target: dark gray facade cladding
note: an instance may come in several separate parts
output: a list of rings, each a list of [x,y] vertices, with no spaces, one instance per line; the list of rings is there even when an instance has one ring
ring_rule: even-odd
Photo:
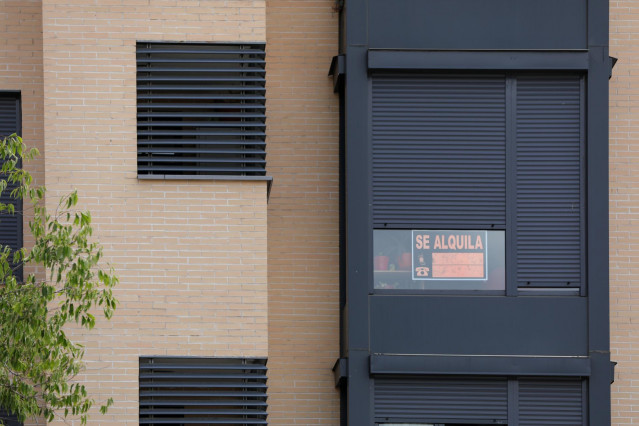
[[[608,87],[611,63],[608,53],[608,2],[600,0],[532,1],[491,0],[347,0],[341,11],[341,58],[332,66],[336,89],[341,91],[343,142],[343,242],[342,353],[341,374],[343,423],[352,426],[406,420],[405,418],[375,418],[375,378],[381,382],[390,378],[413,380],[419,377],[509,377],[516,382],[518,377],[536,377],[543,381],[551,377],[582,378],[585,388],[583,424],[610,425],[610,386],[612,375],[609,344],[608,243]],[[422,72],[434,70],[519,73],[532,71],[577,72],[585,76],[585,161],[583,171],[585,182],[583,286],[579,294],[558,297],[550,293],[530,297],[521,295],[510,270],[503,295],[460,294],[387,294],[373,289],[371,99],[371,76],[376,72]],[[508,425],[527,424],[514,405],[518,387],[509,386]],[[437,421],[426,417],[410,417],[413,423]],[[459,423],[483,424],[490,421],[469,418]],[[468,322],[474,322],[472,338],[468,338]]]

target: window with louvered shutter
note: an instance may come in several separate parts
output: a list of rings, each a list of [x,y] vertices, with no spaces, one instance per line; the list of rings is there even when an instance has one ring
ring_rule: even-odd
[[[0,408],[0,420],[2,420],[3,421],[5,426],[23,426],[23,424],[22,423],[18,421],[16,416]]]
[[[13,250],[17,250],[21,248],[23,243],[22,228],[22,200],[17,200],[10,196],[11,191],[17,187],[17,184],[8,183],[7,187],[0,195],[0,202],[6,204],[14,204],[15,214],[4,213],[0,214],[0,245],[8,246]],[[15,133],[21,134],[21,121],[20,98],[19,94],[13,93],[4,93],[0,92],[0,139]],[[22,267],[19,267],[14,270],[14,274],[20,282],[23,278],[23,274]]]
[[[229,44],[137,43],[137,115],[138,137],[138,176],[150,178],[195,176],[208,178],[237,176],[250,177],[265,176],[265,45],[253,43]]]
[[[214,424],[227,425],[267,425],[267,394],[266,359],[224,358],[198,358],[188,357],[166,358],[141,358],[139,379],[140,395],[139,425],[210,425]]]

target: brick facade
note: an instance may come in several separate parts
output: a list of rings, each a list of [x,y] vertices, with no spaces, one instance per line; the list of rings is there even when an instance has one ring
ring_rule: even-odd
[[[115,404],[107,416],[93,415],[91,425],[135,425],[138,421],[137,359],[143,355],[269,356],[269,425],[339,425],[339,399],[330,369],[339,355],[338,250],[338,100],[326,75],[331,57],[337,53],[338,23],[332,0],[7,0],[0,2],[0,90],[21,90],[24,140],[43,154],[28,166],[38,181],[48,185],[48,207],[54,207],[58,197],[77,187],[82,208],[92,211],[97,237],[122,280],[115,293],[121,304],[111,322],[100,321],[90,334],[73,331],[86,347],[87,372],[78,378],[100,402],[114,396]],[[275,179],[267,205],[266,183],[217,181],[138,181],[136,174],[135,42],[139,40],[170,41],[267,41],[268,172]],[[639,0],[611,1],[610,54],[619,58],[610,86],[610,262],[612,359],[619,362],[612,392],[612,424],[620,426],[639,423],[639,327],[637,282],[639,275],[638,225],[634,217],[639,208],[637,141],[639,65]]]
[[[639,62],[639,1],[612,1],[610,3],[610,55],[619,58],[610,81],[610,308],[611,334],[611,359],[618,362],[612,393],[612,423],[617,426],[636,424],[639,420],[639,246],[639,223],[637,219],[639,208],[639,136],[636,129],[639,122],[639,76],[637,69]]]
[[[45,132],[47,203],[52,209],[58,197],[77,187],[81,207],[92,211],[96,239],[103,244],[107,259],[116,269],[121,281],[114,292],[120,303],[112,322],[100,321],[90,334],[76,332],[76,338],[86,345],[87,373],[79,376],[99,402],[113,396],[115,404],[106,416],[93,415],[90,425],[138,425],[138,356],[167,355],[267,357],[266,182],[163,180],[138,180],[136,153],[136,40],[221,41],[265,41],[265,6],[263,1],[91,1],[43,0]]]
[[[334,1],[267,0],[267,111],[268,115],[267,168],[274,181],[268,208],[269,358],[269,425],[339,425],[339,394],[335,388],[331,369],[339,355],[339,177],[338,171],[339,151],[338,117],[339,99],[332,89],[332,80],[327,74],[331,59],[337,53],[338,15],[333,9]]]

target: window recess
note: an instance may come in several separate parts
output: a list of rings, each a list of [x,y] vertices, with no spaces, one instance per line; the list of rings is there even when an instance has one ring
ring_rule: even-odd
[[[556,294],[583,294],[583,280],[585,245],[585,185],[584,76],[573,72],[515,73],[378,73],[372,76],[372,126],[371,130],[372,212],[373,227],[377,230],[505,231],[506,286],[527,295],[548,292]]]
[[[137,46],[137,120],[138,142],[138,174],[139,178],[232,177],[258,178],[266,176],[265,129],[265,45],[257,43],[219,44],[157,43],[139,42]]]

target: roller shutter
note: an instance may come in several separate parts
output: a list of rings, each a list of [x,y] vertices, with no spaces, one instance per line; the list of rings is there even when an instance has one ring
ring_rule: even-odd
[[[505,225],[506,125],[506,88],[504,75],[380,75],[372,78],[372,214],[375,227],[417,228],[421,227],[476,228],[481,229]]]
[[[584,205],[583,195],[583,149],[582,124],[582,85],[580,76],[521,76],[517,78],[516,101],[516,182],[515,243],[518,287],[580,287],[582,278],[582,229]]]
[[[584,426],[584,390],[583,381],[578,379],[571,380],[565,379],[519,379],[519,425],[524,426]]]
[[[437,423],[471,421],[481,421],[505,424],[507,420],[507,408],[508,404],[507,383],[506,378],[483,378],[479,379],[465,378],[376,378],[374,388],[374,395],[375,417],[378,421],[390,420],[401,421],[421,421]]]

